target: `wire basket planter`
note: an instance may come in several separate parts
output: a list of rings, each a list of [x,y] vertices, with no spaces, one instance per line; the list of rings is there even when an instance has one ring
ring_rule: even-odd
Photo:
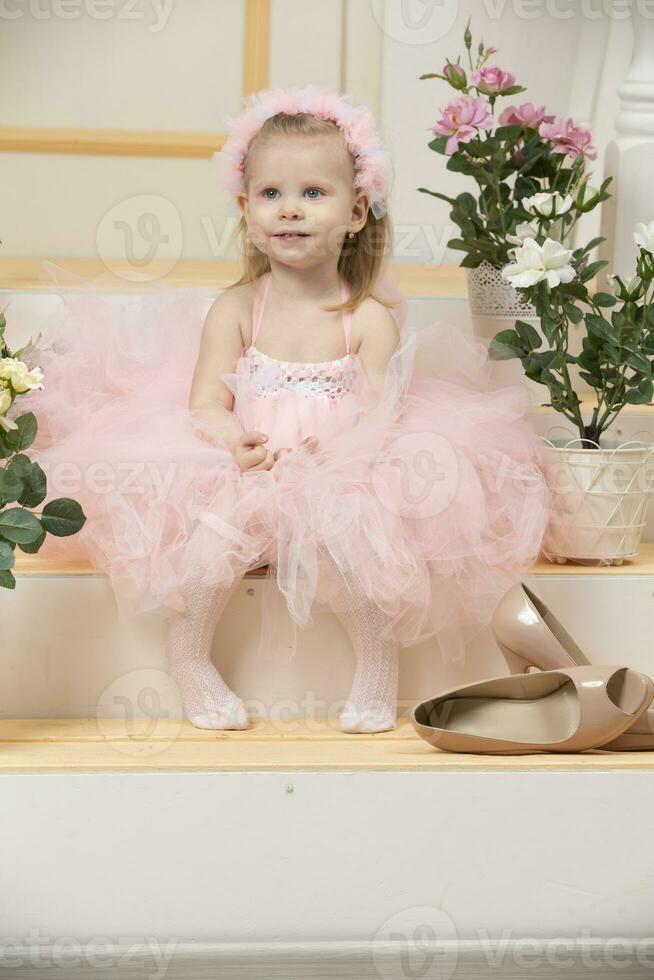
[[[563,447],[542,436],[546,449],[546,476],[552,500],[551,516],[543,539],[542,552],[551,561],[559,563],[573,562],[619,565],[625,558],[637,557],[651,495],[654,491],[654,445],[634,440],[613,447],[575,448],[582,442],[581,438],[570,439]]]

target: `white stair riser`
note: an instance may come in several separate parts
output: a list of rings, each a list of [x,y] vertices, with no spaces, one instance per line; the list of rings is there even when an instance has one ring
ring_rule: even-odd
[[[142,617],[124,625],[119,622],[112,590],[104,575],[19,576],[15,591],[0,590],[0,619],[2,623],[2,655],[0,659],[0,684],[4,693],[0,715],[7,718],[108,717],[129,719],[132,714],[176,717],[182,714],[179,690],[167,673],[165,619],[155,615]],[[314,626],[298,631],[298,652],[290,664],[269,663],[257,657],[262,589],[275,589],[275,584],[252,578],[241,581],[217,627],[213,649],[214,660],[228,684],[244,698],[251,716],[280,717],[320,717],[337,715],[350,688],[355,659],[346,633],[328,608],[316,607]],[[625,664],[654,674],[654,576],[603,575],[561,575],[531,576],[529,580],[593,662]],[[487,627],[468,649],[466,664],[445,663],[434,641],[402,650],[398,715],[407,718],[412,704],[449,685],[508,672],[490,631]]]
[[[162,952],[174,953],[177,943],[348,940],[465,940],[574,938],[578,940],[650,936],[654,855],[651,845],[652,778],[649,771],[470,772],[244,772],[2,774],[1,839],[16,843],[3,852],[2,937],[13,941],[53,943],[66,937],[85,943],[122,937],[124,942],[168,944]],[[451,976],[438,972],[422,974],[416,970],[406,976]]]

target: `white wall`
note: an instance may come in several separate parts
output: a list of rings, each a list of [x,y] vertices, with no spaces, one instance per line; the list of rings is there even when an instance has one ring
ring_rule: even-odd
[[[441,0],[272,0],[270,85],[290,85],[316,81],[338,88],[377,110],[394,155],[396,175],[392,216],[397,230],[397,261],[459,262],[460,254],[442,248],[453,232],[446,204],[415,191],[421,185],[452,193],[471,187],[471,182],[445,170],[445,160],[428,149],[429,131],[452,90],[437,80],[419,81],[420,73],[441,70],[446,57],[463,53],[462,34],[471,13],[474,37],[500,49],[492,61],[517,72],[519,82],[529,87],[516,101],[530,100],[557,114],[570,114],[594,127],[599,153],[593,169],[601,182],[604,147],[613,134],[617,87],[625,75],[631,49],[631,24],[607,13],[608,4],[571,2]],[[99,19],[90,0],[29,4],[29,0],[14,0],[0,18],[2,57],[0,61],[0,116],[5,125],[133,129],[223,131],[225,115],[238,112],[242,70],[243,0],[171,0],[104,3],[110,17]],[[160,256],[194,259],[228,259],[223,234],[232,214],[209,160],[198,160],[0,153],[0,180],[4,189],[0,234],[3,258],[36,256],[121,258],[128,244],[114,229],[115,221],[128,220],[134,227],[133,248],[144,253],[154,239]],[[139,233],[137,219],[147,211],[157,220]]]
[[[459,263],[462,254],[445,248],[448,238],[458,237],[458,228],[448,219],[449,204],[416,191],[420,185],[452,196],[477,187],[471,179],[447,170],[445,158],[429,149],[430,130],[455,92],[440,79],[419,80],[421,74],[442,71],[448,57],[468,66],[463,34],[468,17],[472,15],[473,53],[480,40],[499,50],[488,61],[516,74],[516,82],[527,87],[527,92],[496,102],[495,116],[508,106],[529,101],[558,116],[572,115],[576,122],[591,126],[598,155],[588,168],[593,172],[592,183],[599,185],[603,177],[603,159],[606,143],[613,137],[617,100],[616,90],[627,70],[632,45],[631,24],[605,13],[610,4],[573,2],[478,2],[446,2],[431,5],[432,15],[426,16],[429,5],[411,0],[387,4],[383,46],[382,98],[384,129],[392,141],[397,175],[394,202],[395,223],[402,226],[402,261]],[[582,226],[584,238],[596,235],[600,215],[593,213]],[[556,16],[557,8],[573,16]],[[402,7],[410,16],[402,18]]]

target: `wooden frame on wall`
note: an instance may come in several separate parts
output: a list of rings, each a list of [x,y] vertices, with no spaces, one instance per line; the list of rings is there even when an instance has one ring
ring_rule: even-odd
[[[123,130],[99,130],[79,128],[0,127],[0,152],[49,153],[196,159],[208,158],[223,146],[227,133]],[[242,88],[242,96],[269,87],[270,81],[271,0],[244,0],[244,38]],[[423,296],[430,295],[465,296],[464,270],[451,266],[400,263],[391,265],[390,274],[405,294]],[[161,279],[171,286],[212,285],[219,288],[233,281],[240,271],[239,263],[226,261],[181,260]],[[0,289],[15,291],[50,291],[52,284],[42,279],[43,258],[0,258]],[[94,279],[106,271],[106,266],[97,258],[55,258],[52,260],[78,277]],[[358,27],[364,32],[368,27],[369,13],[356,6],[346,8],[348,29]],[[379,67],[379,51],[369,51],[363,77],[368,77],[372,66]],[[121,290],[132,287],[124,280],[116,279],[115,288]],[[356,68],[361,71],[360,53],[356,53]],[[367,95],[369,102],[377,102],[372,91]],[[344,55],[349,66],[350,51]]]
[[[178,131],[103,130],[79,128],[35,127],[11,127],[0,127],[0,152],[52,153],[115,156],[132,156],[194,158],[208,158],[223,146],[227,134]],[[269,86],[271,0],[244,0],[244,42],[242,96]]]

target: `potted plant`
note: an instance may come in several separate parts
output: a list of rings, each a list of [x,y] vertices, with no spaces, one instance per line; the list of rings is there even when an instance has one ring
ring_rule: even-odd
[[[573,224],[560,221],[562,207],[582,214],[578,201],[585,199],[588,175],[585,170],[586,160],[596,158],[589,130],[575,125],[571,118],[558,118],[545,112],[545,106],[536,107],[530,102],[506,107],[495,119],[495,102],[527,90],[516,83],[514,73],[486,63],[497,49],[479,44],[475,61],[471,53],[472,39],[469,20],[464,33],[467,65],[447,60],[442,72],[420,75],[421,79],[441,78],[457,93],[430,131],[435,136],[428,145],[432,150],[447,157],[447,169],[471,177],[477,185],[477,193],[463,192],[454,197],[421,186],[417,190],[449,202],[451,219],[460,229],[459,236],[448,241],[448,247],[465,253],[460,264],[467,269],[468,293],[474,334],[487,345],[499,328],[510,325],[518,316],[538,327],[537,311],[501,276],[501,269],[507,264],[511,247],[536,234],[543,219],[549,220],[549,237],[566,245]],[[510,372],[499,381],[524,383],[523,374]],[[545,209],[555,207],[554,214]]]
[[[636,556],[654,483],[654,447],[649,443],[619,443],[605,435],[626,405],[651,405],[654,395],[652,368],[654,356],[654,221],[637,225],[633,235],[638,249],[634,276],[608,275],[610,292],[591,292],[590,284],[597,271],[608,264],[605,260],[588,262],[589,252],[604,238],[595,238],[583,247],[571,251],[549,237],[545,228],[512,249],[513,260],[501,273],[538,312],[542,333],[518,319],[512,329],[500,331],[493,339],[488,352],[491,359],[519,358],[526,376],[549,391],[549,405],[573,424],[580,436],[568,442],[546,440],[547,474],[553,497],[552,517],[543,542],[543,553],[555,561],[577,560],[619,564],[624,558]],[[586,414],[573,375],[574,369],[593,394]],[[581,353],[569,352],[572,330],[581,333]]]
[[[33,509],[42,504],[47,494],[47,480],[43,469],[25,453],[36,437],[38,426],[34,413],[26,412],[15,417],[10,417],[18,399],[36,389],[43,387],[43,374],[39,367],[29,367],[26,362],[39,350],[31,341],[13,354],[5,341],[6,318],[3,311],[0,315],[0,587],[14,589],[16,581],[11,570],[15,564],[15,547],[26,553],[36,553],[45,541],[46,535],[65,536],[77,533],[84,525],[86,518],[79,503],[67,497],[54,499],[45,504],[38,514]]]

